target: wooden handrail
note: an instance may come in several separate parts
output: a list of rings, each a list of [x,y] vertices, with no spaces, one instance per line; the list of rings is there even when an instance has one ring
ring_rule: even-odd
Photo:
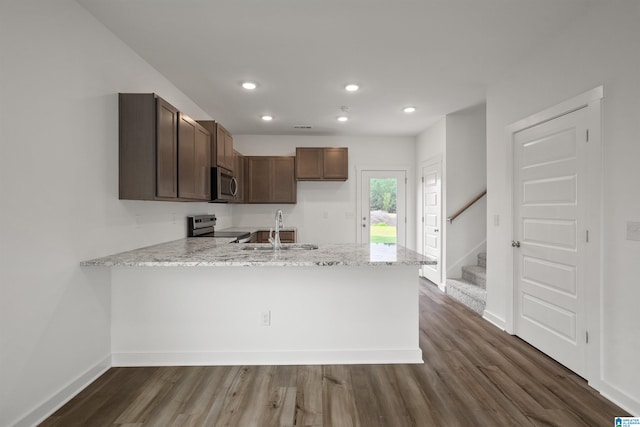
[[[452,223],[454,219],[455,219],[480,199],[484,196],[486,195],[487,191],[486,189],[469,202],[466,205],[451,216],[447,218],[448,223]]]

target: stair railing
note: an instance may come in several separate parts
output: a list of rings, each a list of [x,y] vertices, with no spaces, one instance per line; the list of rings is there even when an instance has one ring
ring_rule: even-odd
[[[455,219],[479,200],[486,195],[487,191],[486,189],[470,201],[463,207],[455,213],[446,219],[450,223],[452,223],[454,219]]]

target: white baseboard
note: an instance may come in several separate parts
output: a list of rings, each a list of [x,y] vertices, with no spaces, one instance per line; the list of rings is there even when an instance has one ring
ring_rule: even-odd
[[[603,380],[599,383],[600,387],[596,389],[602,396],[624,409],[634,416],[640,416],[640,402],[618,388]]]
[[[37,425],[43,421],[70,400],[74,397],[111,367],[111,355],[108,355],[83,373],[56,392],[22,417],[12,425],[15,427],[28,427]]]
[[[358,364],[423,364],[421,348],[414,349],[379,350],[313,351],[251,352],[199,352],[177,353],[112,353],[112,363],[114,367],[153,366],[226,366],[249,365],[309,365]]]
[[[503,331],[506,331],[506,324],[505,320],[494,314],[485,309],[483,313],[483,319],[487,321]]]
[[[437,285],[441,292],[446,293],[446,283],[440,283]]]

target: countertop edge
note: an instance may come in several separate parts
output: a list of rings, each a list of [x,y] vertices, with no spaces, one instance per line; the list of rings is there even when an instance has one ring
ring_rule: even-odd
[[[187,262],[173,261],[164,262],[160,261],[138,262],[103,262],[90,260],[79,263],[81,267],[104,267],[111,268],[115,267],[130,268],[167,267],[271,267],[359,267],[397,267],[435,265],[436,261],[396,262],[358,262],[354,263],[332,262],[302,262],[288,261],[279,263],[277,262]]]
[[[348,243],[332,243],[319,245],[319,249],[309,250],[276,252],[272,251],[242,251],[242,244],[230,243],[214,238],[183,238],[80,262],[80,267],[122,267],[126,268],[171,267],[317,267],[392,267],[433,265],[437,264],[435,259],[420,254],[404,246]]]

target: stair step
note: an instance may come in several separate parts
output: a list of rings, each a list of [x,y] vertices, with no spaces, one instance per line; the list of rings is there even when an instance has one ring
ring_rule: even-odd
[[[479,266],[487,268],[486,267],[486,256],[487,256],[486,252],[482,252],[478,254],[478,262],[477,262]]]
[[[472,283],[462,279],[446,279],[446,293],[455,299],[479,314],[483,314],[486,303],[486,290]]]
[[[462,266],[462,279],[472,283],[482,288],[486,288],[486,268],[481,266],[475,265],[470,266]]]

